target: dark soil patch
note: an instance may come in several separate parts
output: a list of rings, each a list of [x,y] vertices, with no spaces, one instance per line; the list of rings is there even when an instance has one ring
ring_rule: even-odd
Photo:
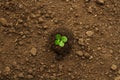
[[[74,44],[73,41],[74,43],[74,39],[73,32],[72,31],[66,28],[64,28],[60,27],[62,28],[57,28],[52,31],[51,32],[48,40],[49,42],[48,43],[48,47],[50,44],[50,49],[56,53],[57,54],[56,59],[60,60],[63,59],[64,56],[68,55],[71,51]],[[55,36],[56,34],[60,34],[66,36],[68,38],[68,42],[66,43],[64,47],[60,47],[55,45],[54,40],[55,42]]]

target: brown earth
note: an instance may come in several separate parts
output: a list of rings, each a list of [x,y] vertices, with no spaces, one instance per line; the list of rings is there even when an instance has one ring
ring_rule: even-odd
[[[120,0],[0,0],[0,80],[120,80]],[[47,47],[51,45],[48,41],[49,34],[54,30],[61,27],[71,30],[74,35],[74,40],[76,43],[70,45],[73,45],[72,51],[70,51],[70,54],[65,56],[62,60],[59,61],[55,59],[56,54]]]

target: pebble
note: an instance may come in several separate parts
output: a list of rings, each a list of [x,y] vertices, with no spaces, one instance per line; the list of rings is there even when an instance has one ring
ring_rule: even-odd
[[[53,64],[52,63],[51,68],[54,68],[56,66]]]
[[[44,22],[43,18],[40,17],[38,21],[40,22],[38,23],[43,23]]]
[[[105,3],[105,1],[103,0],[97,0],[96,3],[102,5],[106,4]]]
[[[90,2],[90,0],[85,0],[85,2]]]
[[[91,13],[93,12],[93,8],[92,7],[88,7],[88,12]]]
[[[10,73],[11,70],[10,67],[7,66],[7,68],[6,66],[4,71],[6,75]]]
[[[34,46],[30,51],[33,56],[35,56],[37,52],[37,50]]]
[[[35,14],[31,14],[31,18],[35,18],[37,16]]]
[[[63,65],[59,65],[59,70],[61,71],[63,69]]]
[[[6,25],[8,23],[6,19],[4,18],[0,18],[0,22],[2,25]]]
[[[45,29],[47,29],[49,27],[45,25],[45,26],[42,27]]]
[[[55,19],[52,21],[56,24],[58,24],[60,22],[56,19]]]
[[[8,67],[5,67],[5,72],[10,72],[11,68],[10,70],[10,67],[6,66]]]
[[[19,45],[23,45],[25,43],[23,41],[19,41],[18,43]]]
[[[84,45],[84,39],[82,38],[81,37],[78,41],[78,42],[80,45]]]
[[[19,72],[18,77],[23,78],[24,76],[24,74],[23,73],[20,73]]]
[[[90,54],[86,52],[84,54],[85,59],[86,58],[90,58]]]
[[[113,64],[112,64],[111,68],[112,70],[116,70],[117,69],[117,65]]]
[[[120,70],[118,70],[118,74],[120,75]]]
[[[86,35],[90,37],[95,33],[92,31],[87,31],[86,34]]]
[[[29,79],[32,79],[33,77],[33,75],[27,75],[28,80]]]
[[[71,0],[66,0],[66,2],[69,2]]]
[[[120,76],[117,76],[117,78],[116,76],[114,80],[120,80]]]
[[[28,72],[28,73],[32,74],[30,73],[33,73],[33,69],[29,69]]]
[[[118,52],[120,53],[120,49]]]
[[[93,56],[90,56],[89,58],[90,60],[93,59]]]
[[[83,56],[83,52],[81,51],[77,51],[76,54],[81,57]]]
[[[113,50],[108,51],[111,53],[113,53]]]

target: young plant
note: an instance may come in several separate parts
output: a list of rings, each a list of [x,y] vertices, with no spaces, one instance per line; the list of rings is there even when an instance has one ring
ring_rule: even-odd
[[[64,47],[65,44],[68,40],[69,39],[65,36],[61,36],[60,34],[56,34],[55,39],[55,45],[57,45],[61,47]]]

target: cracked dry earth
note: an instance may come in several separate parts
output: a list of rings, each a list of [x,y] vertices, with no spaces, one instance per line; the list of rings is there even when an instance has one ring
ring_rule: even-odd
[[[120,0],[0,0],[0,80],[120,80]],[[71,33],[74,34],[74,39],[75,43],[73,44],[72,51],[61,60],[59,61],[55,59],[56,53],[47,47],[51,44],[48,41],[49,34],[54,30],[62,27],[71,30]]]

